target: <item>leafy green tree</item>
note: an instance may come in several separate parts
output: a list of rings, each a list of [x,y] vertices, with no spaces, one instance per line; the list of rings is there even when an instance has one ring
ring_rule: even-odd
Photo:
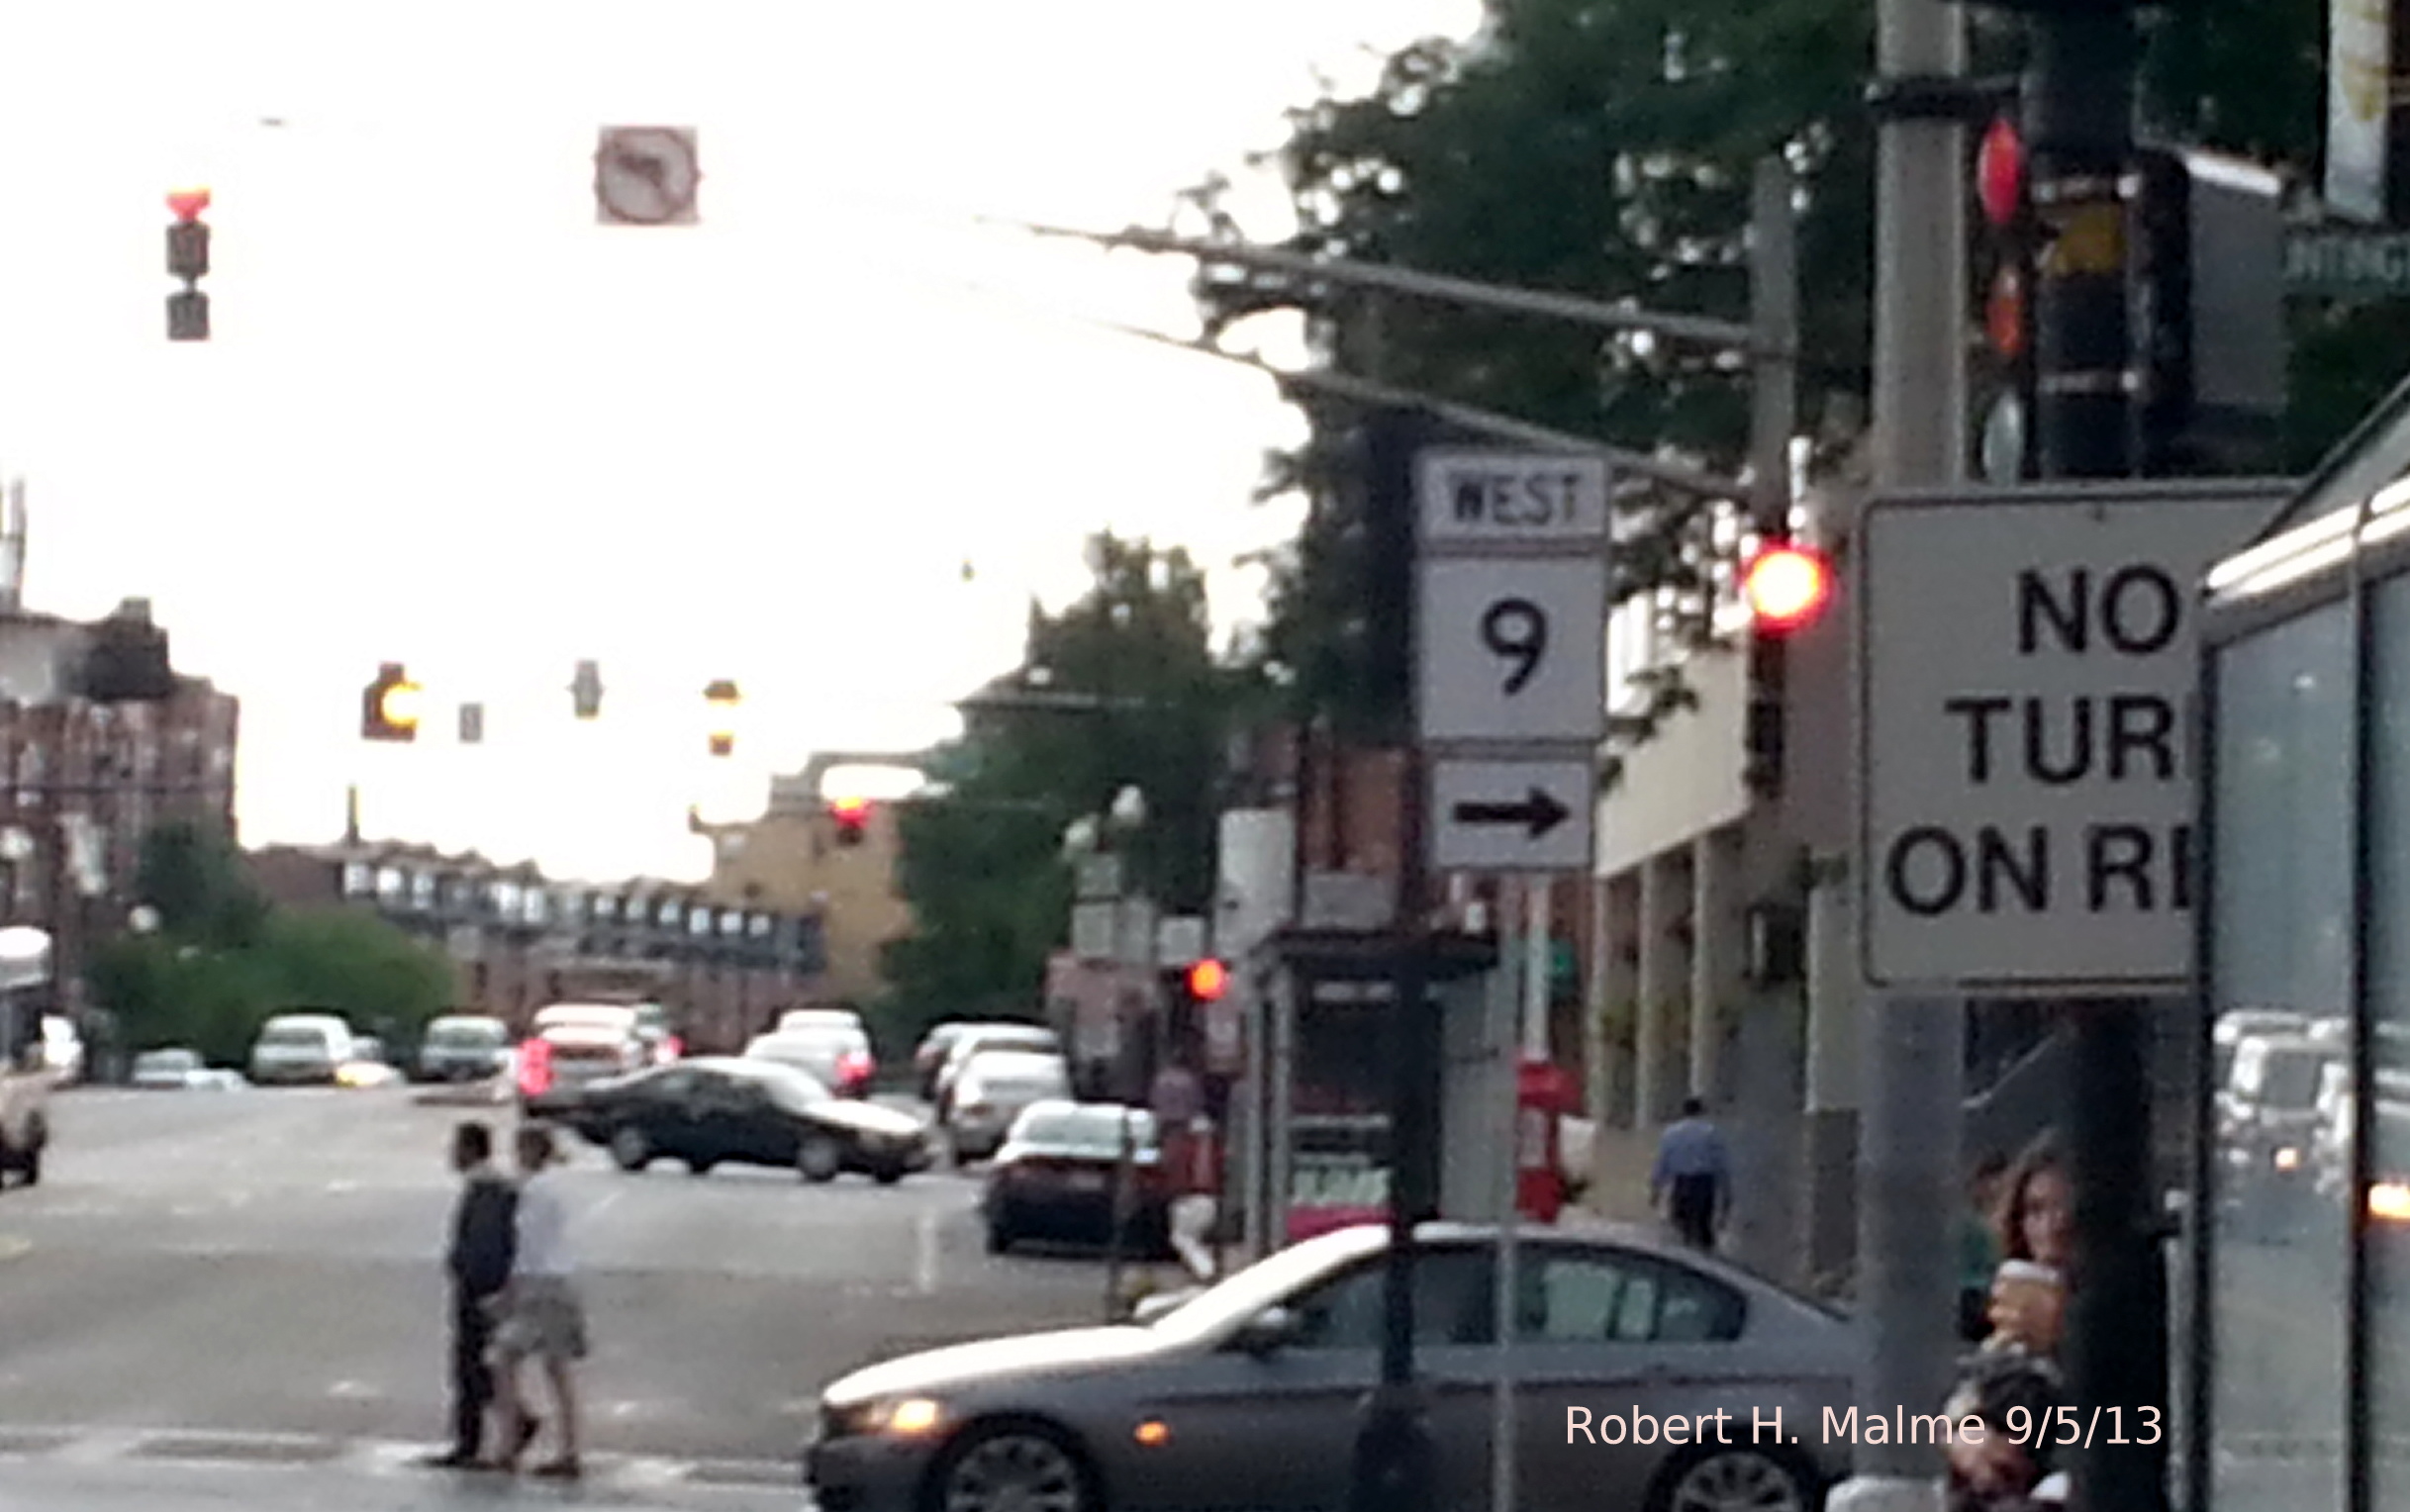
[[[1104,534],[1090,541],[1091,589],[1057,615],[1031,610],[1023,664],[992,689],[995,706],[969,714],[964,736],[941,754],[935,770],[943,795],[911,803],[903,816],[899,888],[914,909],[915,929],[886,953],[888,1032],[906,1036],[943,1013],[1035,1011],[1047,956],[1065,938],[1071,888],[1062,850],[1064,831],[1076,818],[1103,813],[1123,787],[1136,787],[1146,799],[1146,819],[1134,832],[1114,837],[1130,885],[1169,911],[1200,911],[1212,894],[1219,761],[1239,683],[1214,657],[1204,574],[1185,552]]]
[[[1803,287],[1802,416],[1809,430],[1847,437],[1864,406],[1870,332],[1873,124],[1861,100],[1872,48],[1872,6],[1849,0],[1496,0],[1477,41],[1422,41],[1395,55],[1368,97],[1322,101],[1292,113],[1290,139],[1277,154],[1299,228],[1282,245],[1300,254],[1395,263],[1498,283],[1626,298],[1653,310],[1747,320],[1746,231],[1752,167],[1765,154],[1783,153],[1797,175]],[[1209,330],[1273,309],[1305,314],[1325,362],[1404,388],[1732,473],[1746,456],[1747,366],[1733,354],[1426,302],[1357,296],[1318,280],[1207,266],[1196,287]],[[1312,511],[1298,543],[1275,556],[1271,615],[1260,649],[1302,708],[1348,726],[1378,725],[1380,711],[1362,708],[1360,602],[1366,532],[1361,501],[1344,484],[1358,412],[1301,389],[1292,394],[1312,427],[1304,447],[1272,459],[1266,490],[1303,489]],[[1707,520],[1694,498],[1639,498],[1616,596],[1705,585]],[[1211,184],[1195,194],[1218,236],[1243,236]]]
[[[163,932],[187,943],[237,948],[259,941],[270,910],[269,901],[250,882],[230,839],[186,822],[158,825],[145,834],[138,863],[137,886],[142,899],[159,912]]]
[[[339,906],[276,910],[257,953],[267,978],[281,997],[280,1009],[322,1008],[340,1013],[358,1029],[391,1037],[414,1037],[449,1004],[455,987],[451,966],[441,951],[372,914]]]
[[[372,914],[339,907],[278,909],[247,880],[230,843],[190,825],[170,823],[145,835],[138,878],[139,896],[161,915],[156,934],[120,936],[92,952],[83,973],[94,999],[115,1013],[121,1038],[130,1050],[189,1046],[218,1064],[241,1064],[267,1016],[309,1006],[338,1012],[363,1031],[409,1038],[449,1003],[453,986],[450,965],[439,951]]]

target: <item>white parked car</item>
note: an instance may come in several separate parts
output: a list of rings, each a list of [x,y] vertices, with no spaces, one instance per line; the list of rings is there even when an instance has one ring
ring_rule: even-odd
[[[1021,1112],[1037,1102],[1072,1097],[1068,1064],[1063,1056],[1034,1050],[986,1050],[968,1059],[955,1078],[944,1123],[948,1144],[957,1162],[993,1156]]]
[[[295,1084],[337,1085],[343,1068],[357,1061],[353,1034],[343,1019],[330,1013],[305,1013],[279,1014],[267,1020],[250,1054],[249,1081],[258,1085]]]
[[[229,1090],[242,1087],[247,1084],[235,1072],[208,1067],[198,1053],[189,1049],[172,1048],[143,1052],[134,1058],[129,1082],[137,1088],[166,1090]]]

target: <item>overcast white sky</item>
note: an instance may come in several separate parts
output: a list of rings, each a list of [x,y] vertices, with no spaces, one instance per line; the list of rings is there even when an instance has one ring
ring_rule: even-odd
[[[1100,525],[1193,547],[1210,565],[1224,621],[1251,611],[1255,585],[1225,565],[1290,522],[1247,502],[1263,449],[1298,433],[1268,381],[1079,326],[1077,313],[1190,333],[1186,263],[1091,252],[968,226],[977,211],[1107,228],[1163,221],[1176,190],[1283,139],[1282,110],[1313,98],[1316,71],[1360,88],[1386,48],[1478,22],[1478,0],[941,0],[910,6],[779,0],[169,3],[0,1],[0,473],[29,480],[32,607],[84,617],[145,595],[174,634],[177,661],[243,699],[241,816],[246,842],[326,840],[339,830],[345,783],[361,782],[367,829],[539,862],[560,876],[702,875],[709,857],[683,824],[690,801],[735,811],[813,750],[915,747],[952,728],[944,703],[1014,660],[1027,596],[1058,604],[1083,585],[1079,541]],[[603,124],[691,124],[702,134],[702,227],[600,228],[590,162]],[[164,340],[163,193],[192,182],[214,190],[213,342]],[[417,747],[365,747],[356,737],[359,690],[383,659],[403,659],[431,691],[431,720]],[[749,721],[735,762],[705,758],[702,685],[737,678]],[[578,657],[603,663],[606,718],[576,725],[565,687]],[[487,744],[452,743],[451,703],[487,704]]]

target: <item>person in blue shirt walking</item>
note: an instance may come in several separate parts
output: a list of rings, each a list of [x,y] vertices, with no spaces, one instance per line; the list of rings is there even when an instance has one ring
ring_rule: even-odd
[[[1671,1226],[1686,1245],[1712,1252],[1729,1194],[1730,1161],[1722,1134],[1706,1116],[1703,1100],[1693,1095],[1682,1103],[1682,1118],[1664,1131],[1651,1176],[1651,1204],[1661,1206]]]

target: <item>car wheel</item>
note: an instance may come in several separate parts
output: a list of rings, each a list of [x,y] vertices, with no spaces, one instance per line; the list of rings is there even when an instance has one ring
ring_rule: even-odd
[[[1735,1448],[1696,1455],[1676,1463],[1662,1473],[1647,1506],[1651,1512],[1806,1512],[1816,1503],[1810,1482],[1798,1469],[1783,1460],[1752,1448]]]
[[[991,1255],[1004,1255],[1010,1252],[1014,1242],[1014,1236],[1009,1228],[999,1223],[991,1222],[986,1227],[986,1252]]]
[[[613,1135],[610,1142],[610,1150],[614,1160],[623,1171],[639,1172],[646,1168],[653,1157],[649,1141],[639,1129],[629,1126],[622,1128]]]
[[[18,1165],[20,1184],[26,1186],[37,1185],[41,1180],[45,1141],[35,1143],[21,1158]]]
[[[891,1185],[899,1183],[907,1174],[905,1167],[901,1162],[890,1160],[881,1163],[872,1170],[873,1181],[882,1185]]]
[[[710,1159],[694,1158],[688,1160],[687,1165],[690,1175],[698,1178],[708,1176],[712,1171],[717,1163]]]
[[[842,1165],[842,1152],[835,1139],[824,1134],[814,1134],[804,1138],[798,1150],[797,1167],[804,1180],[817,1184],[832,1181],[840,1172]]]
[[[928,1506],[932,1512],[1095,1512],[1100,1503],[1081,1456],[1059,1433],[1033,1425],[1012,1424],[973,1430],[948,1451],[931,1476]]]

